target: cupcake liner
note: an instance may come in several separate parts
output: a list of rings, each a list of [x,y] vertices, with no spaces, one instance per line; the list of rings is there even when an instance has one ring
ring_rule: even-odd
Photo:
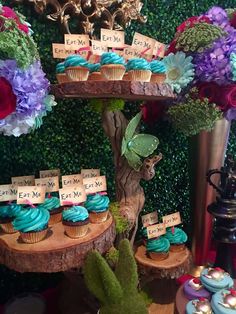
[[[32,232],[20,232],[20,235],[23,242],[30,244],[36,243],[41,241],[46,237],[48,230],[48,228],[45,229],[40,231]]]
[[[94,72],[90,74],[88,78],[89,81],[100,81],[104,80],[104,78],[100,72]]]
[[[71,238],[77,238],[85,236],[88,232],[88,224],[84,224],[86,225],[78,225],[80,226],[73,225],[75,226],[64,225],[66,235]]]
[[[10,234],[15,233],[18,231],[14,229],[12,222],[8,222],[6,223],[1,223],[0,225],[2,229],[4,232]]]
[[[62,221],[62,213],[60,212],[58,213],[50,213],[50,218],[48,224],[51,225],[58,223]]]
[[[152,73],[150,70],[131,70],[128,72],[130,77],[131,81],[135,81],[150,82],[151,77]]]
[[[60,84],[64,83],[69,82],[69,78],[67,77],[66,73],[60,73],[56,74],[56,77],[59,84]]]
[[[150,258],[156,261],[161,261],[167,259],[169,255],[169,252],[149,252],[149,254]]]
[[[123,77],[125,73],[125,66],[117,64],[111,64],[107,65],[103,65],[100,70],[103,77],[108,80],[122,80]]]
[[[66,73],[69,78],[70,81],[86,81],[88,79],[89,73],[89,69],[85,67],[82,67],[79,66],[75,67],[70,67],[66,68]]]
[[[159,74],[155,73],[152,73],[150,81],[154,83],[158,83],[160,84],[164,83],[166,78],[166,74],[162,73],[157,73]]]
[[[170,251],[173,252],[179,252],[184,250],[185,248],[185,244],[171,244],[170,247]]]
[[[103,212],[97,212],[93,211],[89,212],[89,219],[91,223],[101,223],[106,221],[107,220],[109,211],[107,210]]]

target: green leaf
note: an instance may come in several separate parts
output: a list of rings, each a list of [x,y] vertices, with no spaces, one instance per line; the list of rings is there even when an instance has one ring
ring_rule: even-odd
[[[137,171],[139,170],[142,165],[142,162],[140,158],[136,153],[131,151],[128,149],[127,149],[124,154],[125,158],[127,159],[128,163],[131,167]]]
[[[126,150],[127,150],[127,144],[128,144],[124,136],[122,140],[121,152],[121,156],[123,156],[124,155]]]
[[[125,131],[125,139],[128,141],[134,136],[136,129],[141,119],[142,115],[142,114],[140,111],[135,117],[131,119],[127,126],[126,130]]]
[[[131,150],[139,155],[139,156],[146,157],[150,156],[156,149],[159,143],[159,142],[158,138],[152,135],[146,134],[138,134],[134,136],[130,143],[130,150]]]

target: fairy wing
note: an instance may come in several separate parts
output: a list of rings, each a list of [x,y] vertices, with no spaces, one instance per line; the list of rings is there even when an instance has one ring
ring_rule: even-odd
[[[131,167],[137,171],[139,170],[142,165],[142,162],[139,156],[134,152],[128,149],[127,148],[124,154],[125,158],[127,159],[128,163],[130,166]]]
[[[156,149],[159,144],[159,142],[158,138],[152,135],[146,134],[137,134],[129,141],[128,146],[131,151],[142,157],[147,157],[151,155]]]
[[[125,136],[124,136],[127,141],[131,140],[135,133],[137,127],[141,119],[142,115],[142,114],[140,111],[135,117],[131,119],[127,126],[126,130],[125,131]]]

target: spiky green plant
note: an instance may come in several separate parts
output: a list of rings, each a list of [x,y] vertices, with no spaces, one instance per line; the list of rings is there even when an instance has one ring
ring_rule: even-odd
[[[85,262],[84,271],[85,281],[88,288],[97,298],[101,302],[100,314],[147,314],[148,312],[144,300],[138,290],[138,278],[137,267],[129,241],[127,239],[120,241],[119,250],[119,256],[115,272],[113,272],[103,257],[96,251],[90,252]]]

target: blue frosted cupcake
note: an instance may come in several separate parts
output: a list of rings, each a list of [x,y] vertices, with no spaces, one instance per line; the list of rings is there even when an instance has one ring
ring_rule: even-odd
[[[187,303],[186,308],[186,314],[197,314],[195,313],[213,314],[213,312],[211,306],[211,305],[208,299],[202,298],[198,298],[200,299],[196,299]],[[215,312],[215,314],[219,313],[217,312]]]
[[[60,204],[60,201],[58,197],[52,196],[54,197],[49,196],[45,199],[44,203],[39,205],[38,208],[43,208],[49,211],[50,214],[49,225],[52,225],[57,223],[61,221],[62,219],[62,212],[63,208]]]
[[[0,225],[2,229],[5,233],[14,233],[18,231],[16,230],[15,230],[12,223],[16,216],[18,215],[21,210],[21,206],[15,203],[9,203],[11,204],[7,204],[0,206]]]
[[[89,66],[87,61],[82,57],[78,55],[71,55],[66,58],[64,63],[65,67],[65,71],[71,82],[72,81],[85,81],[88,79],[89,73]]]
[[[146,248],[147,252],[151,259],[158,261],[160,261],[168,258],[169,254],[170,243],[169,242],[165,237],[161,236],[160,237],[154,240],[148,240],[147,243]]]
[[[101,64],[100,63],[96,63],[94,64],[89,64],[89,68],[90,72],[88,79],[89,80],[98,81],[103,80],[103,78],[100,71],[101,67]]]
[[[151,82],[158,83],[164,83],[164,82],[166,78],[166,68],[165,64],[162,61],[154,60],[151,63],[150,61],[150,65],[152,73],[151,78]]]
[[[107,220],[109,210],[108,212],[108,210],[110,202],[109,198],[107,196],[99,195],[101,194],[97,194],[93,195],[89,195],[87,198],[87,200],[84,204],[89,213],[90,222],[93,223],[101,223]]]
[[[126,70],[125,66],[125,62],[124,58],[113,52],[106,52],[102,54],[101,59],[101,73],[104,78],[108,80],[122,80],[123,77]]]
[[[230,290],[223,290],[218,292],[213,295],[211,302],[212,308],[215,314],[235,314],[236,312],[236,290],[232,289],[228,289]]]
[[[67,76],[65,72],[65,67],[64,62],[61,62],[57,64],[56,67],[56,77],[58,81],[59,84],[64,83],[69,81]]]
[[[170,251],[174,252],[178,252],[184,250],[185,248],[185,243],[186,243],[188,238],[187,235],[182,229],[176,227],[174,228],[168,228],[166,232],[165,237],[169,240],[170,244]]]
[[[148,61],[142,58],[132,58],[134,59],[130,59],[127,64],[127,70],[131,81],[136,81],[149,82],[152,74],[150,64]]]
[[[25,243],[29,243],[29,244],[38,242],[42,240],[46,237],[48,229],[48,223],[50,216],[49,212],[45,209],[36,207],[37,208],[30,208],[22,210],[20,212],[17,216],[13,222],[13,224],[14,228],[20,232],[21,238]]]
[[[63,211],[62,215],[63,219],[62,222],[65,228],[65,234],[71,238],[77,238],[85,236],[88,232],[89,219],[89,215],[87,209],[81,206],[74,206],[69,209]]]
[[[217,267],[215,268],[207,268],[202,271],[200,277],[202,283],[206,289],[214,293],[215,293],[223,289],[227,289],[233,287],[234,283],[233,280],[228,273],[223,270],[223,269]]]

